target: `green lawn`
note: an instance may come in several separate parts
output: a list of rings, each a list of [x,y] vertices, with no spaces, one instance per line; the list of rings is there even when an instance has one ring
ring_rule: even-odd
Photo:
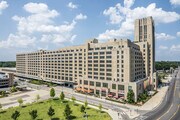
[[[31,120],[31,118],[29,114],[29,111],[35,109],[38,111],[38,116],[36,120],[50,120],[49,115],[48,117],[47,112],[50,106],[52,106],[53,109],[55,109],[55,115],[51,118],[55,118],[52,120],[65,120],[65,118],[63,114],[64,110],[66,104],[69,104],[72,111],[72,118],[75,120],[86,120],[82,117],[83,115],[80,111],[80,109],[81,105],[75,105],[71,102],[70,101],[66,101],[63,103],[60,102],[60,100],[47,100],[49,101],[44,101],[40,103],[36,103],[29,105],[23,106],[25,107],[20,107],[10,108],[6,110],[1,112],[0,115],[0,120],[11,120],[11,116],[14,111],[17,110],[20,112],[20,118],[19,116],[18,120]],[[88,120],[111,120],[111,117],[106,113],[105,112],[101,113],[97,110],[90,108],[89,107],[86,111],[88,115],[89,115]]]

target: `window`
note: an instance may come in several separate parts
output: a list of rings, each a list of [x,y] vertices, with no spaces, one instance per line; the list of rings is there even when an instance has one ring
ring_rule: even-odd
[[[100,73],[100,75],[104,75],[104,73]]]
[[[100,59],[104,59],[104,56],[100,56]]]
[[[100,52],[100,55],[103,55],[104,53],[105,52]]]
[[[112,84],[112,89],[116,89],[116,84]]]
[[[94,52],[94,55],[98,55],[98,52]]]
[[[107,67],[111,67],[111,65],[109,64],[107,64]]]
[[[94,75],[98,75],[98,72],[94,72]]]
[[[103,87],[109,88],[108,87],[108,83],[103,83]]]
[[[100,87],[101,85],[101,83],[100,82],[96,82],[96,87]]]
[[[109,77],[107,77],[106,80],[111,80],[111,78]]]
[[[99,50],[99,48],[95,48],[95,50]]]
[[[144,25],[144,34],[147,34],[147,25]]]
[[[104,64],[100,64],[100,67],[104,67]]]
[[[111,63],[111,60],[108,60],[105,62],[110,63]]]
[[[94,68],[94,71],[98,71],[98,68]]]
[[[94,82],[92,81],[90,81],[90,85],[93,86],[94,86]]]
[[[88,81],[86,79],[84,82],[84,85],[88,85]]]
[[[118,85],[118,90],[124,90],[124,85]]]
[[[103,50],[107,48],[105,47],[100,48]]]
[[[106,52],[106,54],[111,54],[110,50],[109,52]]]
[[[106,58],[111,58],[111,56],[106,56]]]
[[[112,49],[113,47],[114,46],[109,46],[108,49]]]
[[[128,90],[132,90],[132,86],[128,86]]]
[[[145,48],[145,44],[143,44],[143,48]]]
[[[111,76],[111,73],[106,73],[106,76]]]

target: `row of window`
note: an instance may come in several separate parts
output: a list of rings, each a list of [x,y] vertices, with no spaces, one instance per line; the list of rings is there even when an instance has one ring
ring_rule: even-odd
[[[90,82],[86,80],[84,80],[84,85],[88,85],[89,83],[90,86],[94,86],[95,85],[97,87],[102,87],[109,88],[109,87],[108,83],[104,83],[91,81]],[[118,87],[118,90],[124,90],[124,85],[120,85],[112,84],[112,89],[116,90]],[[80,81],[80,84],[82,84],[82,81]]]

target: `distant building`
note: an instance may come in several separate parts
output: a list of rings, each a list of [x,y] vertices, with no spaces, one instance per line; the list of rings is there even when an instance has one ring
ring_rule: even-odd
[[[150,90],[156,88],[157,84],[156,74],[154,74],[155,69],[154,67],[155,57],[155,52],[154,25],[152,17],[147,18],[139,19],[135,21],[135,38],[134,43],[127,39],[113,39],[108,41],[104,43],[99,43],[97,39],[93,39],[86,42],[84,45],[68,47],[57,50],[51,51],[47,51],[41,50],[36,52],[17,54],[16,59],[16,68],[17,76],[25,78],[42,80],[62,84],[66,83],[70,85],[76,84],[76,89],[80,90],[85,92],[92,93],[102,96],[113,96],[117,98],[121,97],[126,99],[129,89],[133,90],[135,94],[135,101],[137,101],[137,96],[150,86]]]
[[[11,87],[13,84],[14,74],[12,73],[8,73],[10,74],[0,74],[0,88],[9,87]]]

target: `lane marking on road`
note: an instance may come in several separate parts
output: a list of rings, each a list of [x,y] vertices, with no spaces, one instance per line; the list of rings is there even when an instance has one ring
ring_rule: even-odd
[[[175,84],[174,93],[174,97],[175,95],[176,86],[177,82],[175,80]]]
[[[168,113],[171,108],[173,105],[172,103],[170,107],[167,112],[166,110],[166,113],[165,113],[158,118],[157,120],[160,120],[164,115]]]
[[[175,116],[179,109],[180,105],[180,104],[179,104],[177,109],[173,115],[171,116],[170,120]]]

